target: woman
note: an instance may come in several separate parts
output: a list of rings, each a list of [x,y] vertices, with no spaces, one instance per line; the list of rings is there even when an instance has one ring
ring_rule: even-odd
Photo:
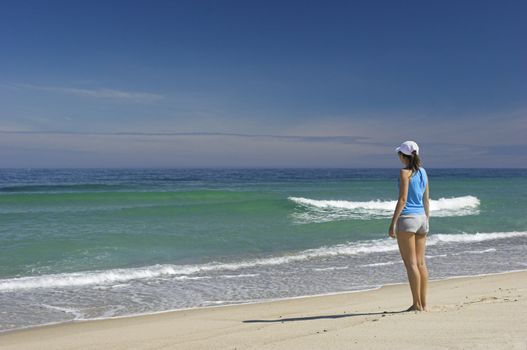
[[[427,175],[425,169],[421,167],[418,145],[412,141],[406,141],[396,148],[400,160],[405,167],[400,170],[399,187],[399,197],[389,229],[389,236],[397,239],[400,253],[406,268],[413,299],[413,303],[407,311],[427,311],[427,302],[426,298],[428,278],[428,273],[425,261],[425,250],[426,238],[429,228],[429,192]]]

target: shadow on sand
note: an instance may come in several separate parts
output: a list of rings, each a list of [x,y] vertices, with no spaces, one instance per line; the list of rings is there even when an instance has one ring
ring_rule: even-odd
[[[281,322],[304,321],[322,319],[335,319],[348,317],[367,316],[384,315],[404,313],[408,312],[408,309],[403,311],[395,311],[387,312],[389,311],[366,313],[353,313],[334,315],[324,315],[312,316],[300,317],[286,318],[270,319],[264,320],[266,319],[247,320],[241,321],[244,323],[268,323]]]

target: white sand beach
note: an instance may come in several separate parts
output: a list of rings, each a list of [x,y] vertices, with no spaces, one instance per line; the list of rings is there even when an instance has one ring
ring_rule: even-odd
[[[435,281],[430,284],[430,312],[400,312],[410,305],[410,292],[407,285],[393,285],[370,291],[289,299],[251,304],[184,310],[144,316],[70,323],[10,332],[0,335],[0,348],[4,350],[61,349],[294,349],[527,349],[527,271]]]

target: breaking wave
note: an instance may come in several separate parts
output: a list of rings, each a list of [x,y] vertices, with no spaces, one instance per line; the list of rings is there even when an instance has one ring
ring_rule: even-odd
[[[280,265],[313,259],[322,258],[393,251],[398,249],[396,241],[389,238],[372,240],[352,242],[331,246],[327,246],[301,251],[293,254],[227,263],[213,262],[205,264],[191,265],[173,265],[169,264],[149,266],[145,267],[69,273],[25,277],[0,280],[0,292],[41,288],[54,288],[119,283],[136,280],[171,277],[180,281],[202,278],[224,278],[247,277],[258,276],[253,272],[244,273],[237,275],[226,275],[224,271],[233,271],[264,266]],[[427,245],[431,245],[455,243],[470,243],[519,237],[527,237],[527,231],[521,232],[509,232],[446,234],[440,234],[430,235]],[[213,276],[215,272],[224,272],[218,276]]]
[[[365,220],[391,217],[395,208],[397,201],[393,200],[385,201],[381,200],[363,201],[329,200],[318,200],[300,197],[289,197],[288,199],[296,203],[299,207],[297,211],[292,215],[296,223],[314,223],[353,219],[360,219]],[[430,200],[430,207],[431,215],[437,217],[445,217],[475,215],[479,214],[480,201],[476,196],[467,196],[448,198],[440,198],[436,200]]]

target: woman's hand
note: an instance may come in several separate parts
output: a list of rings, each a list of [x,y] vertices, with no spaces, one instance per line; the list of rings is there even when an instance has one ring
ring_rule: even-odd
[[[396,238],[395,231],[395,225],[392,223],[389,228],[389,236],[392,238]]]

